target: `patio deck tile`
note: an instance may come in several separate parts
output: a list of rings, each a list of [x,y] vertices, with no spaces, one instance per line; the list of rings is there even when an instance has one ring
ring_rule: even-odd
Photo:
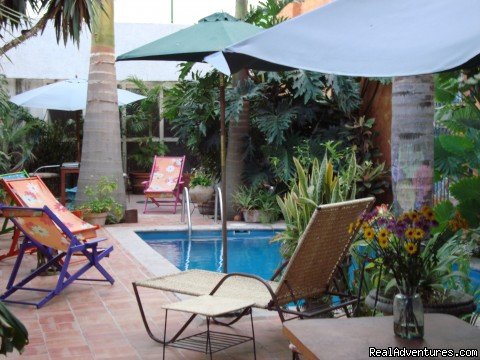
[[[114,250],[109,258],[102,260],[103,265],[115,279],[115,285],[87,282],[75,282],[39,310],[32,306],[14,305],[7,305],[12,312],[25,324],[30,334],[30,343],[22,354],[8,354],[9,359],[39,360],[76,359],[160,359],[162,354],[162,346],[150,339],[145,330],[139,313],[131,283],[136,280],[144,279],[156,275],[147,269],[146,265],[124,247],[125,239],[122,243],[105,231],[100,231],[100,235],[110,236],[105,245],[114,244]],[[291,354],[288,349],[288,342],[282,335],[281,324],[277,316],[259,316],[254,318],[257,343],[257,359],[291,359]],[[179,300],[174,294],[148,289],[142,289],[142,296],[152,331],[160,337],[163,331],[164,311],[160,305]],[[111,227],[117,231],[134,227],[138,229],[147,228],[158,228],[162,226],[175,226],[186,227],[180,221],[180,212],[175,215],[163,213],[142,214],[139,210],[139,224],[121,224]],[[247,343],[215,354],[214,358],[220,360],[252,359],[252,343]],[[205,354],[174,348],[167,348],[167,359],[205,359]],[[13,258],[0,262],[0,288],[4,288],[14,263]],[[182,313],[170,312],[168,333],[173,334],[188,317]],[[20,269],[19,277],[25,276],[36,264],[36,255],[26,255],[24,266]],[[250,335],[250,321],[242,320],[228,331]],[[186,335],[205,330],[205,320],[198,319],[187,329]],[[56,276],[48,276],[36,280],[36,285],[51,287],[55,286]],[[210,218],[198,215],[197,210],[193,215],[194,225],[208,225],[213,223]],[[140,209],[142,205],[137,203],[143,197],[131,196],[130,207]],[[0,237],[0,250],[9,247],[9,237],[4,235]],[[32,299],[32,293],[18,294],[22,299]],[[86,275],[90,277],[99,278],[96,272],[93,268]],[[80,261],[73,266],[83,266]]]

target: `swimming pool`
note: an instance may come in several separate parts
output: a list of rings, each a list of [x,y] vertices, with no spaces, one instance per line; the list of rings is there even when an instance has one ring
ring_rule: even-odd
[[[193,230],[190,240],[186,231],[169,231],[135,232],[138,236],[180,270],[197,269],[216,271],[221,271],[223,266],[221,231],[209,231]],[[228,242],[228,271],[254,274],[266,278],[270,278],[275,270],[282,262],[279,243],[270,243],[270,241],[278,231],[272,230],[231,230],[227,232]]]

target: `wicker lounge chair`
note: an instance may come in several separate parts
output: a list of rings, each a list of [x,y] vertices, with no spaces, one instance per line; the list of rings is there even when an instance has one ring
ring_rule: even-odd
[[[296,250],[287,264],[279,281],[267,281],[253,275],[236,273],[226,274],[200,270],[191,270],[165,276],[134,282],[133,285],[143,322],[150,337],[157,342],[163,343],[162,339],[155,336],[149,328],[138,289],[143,287],[196,296],[207,295],[254,301],[254,307],[277,311],[282,322],[286,320],[285,314],[303,317],[310,317],[324,312],[342,308],[348,313],[348,306],[358,304],[361,296],[348,293],[340,293],[335,278],[340,264],[347,254],[350,243],[356,232],[348,233],[349,225],[355,222],[360,215],[372,206],[374,198],[356,200],[319,206],[313,215],[297,246]],[[337,295],[342,300],[330,306],[305,312],[300,311],[299,301],[308,298],[317,298],[326,295]],[[175,341],[196,315],[192,315],[188,321],[170,341]],[[284,306],[291,303],[295,303],[295,309]],[[231,325],[240,318],[237,318],[225,325]]]
[[[18,227],[25,237],[20,247],[20,251],[7,284],[7,290],[0,298],[4,302],[33,305],[39,308],[76,280],[107,281],[113,285],[114,280],[100,264],[101,260],[113,250],[112,246],[101,250],[97,248],[99,242],[106,240],[106,238],[100,238],[92,239],[87,242],[80,242],[77,238],[48,207],[38,208],[28,208],[0,206],[0,210]],[[14,284],[26,250],[33,246],[46,257],[47,262],[30,273],[18,283]],[[59,271],[58,280],[55,288],[49,289],[26,287],[27,284],[50,267],[56,267]],[[31,291],[35,293],[42,292],[47,293],[41,300],[34,302],[23,300],[12,300],[8,298],[18,290]],[[79,268],[73,273],[69,273],[69,267],[72,257],[75,253],[80,253],[87,258],[88,262]],[[100,279],[79,278],[92,267],[96,268],[104,278]]]
[[[180,201],[180,196],[182,189],[183,182],[182,178],[185,156],[181,157],[165,157],[155,156],[151,172],[149,181],[144,183],[145,191],[144,189],[145,199],[144,213],[146,213],[149,200],[158,207],[162,205],[174,206],[173,212],[175,215],[177,206]]]

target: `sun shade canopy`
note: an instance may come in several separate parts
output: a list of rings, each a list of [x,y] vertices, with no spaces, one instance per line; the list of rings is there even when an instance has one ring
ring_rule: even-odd
[[[226,48],[222,54],[214,54],[205,60],[226,74],[234,73],[242,68],[262,70],[283,70],[294,68],[341,75],[382,77],[414,75],[439,72],[462,67],[476,66],[480,64],[480,0],[408,0],[396,1],[374,0],[338,0],[329,4],[283,23],[250,38]]]
[[[88,81],[81,79],[71,79],[57,82],[31,90],[25,92],[10,98],[10,101],[20,106],[35,108],[40,108],[56,110],[73,111],[82,110],[86,108],[87,100],[87,95]],[[118,101],[118,105],[122,106],[145,98],[146,97],[123,89],[117,89]]]
[[[226,47],[263,31],[263,29],[239,20],[226,13],[216,13],[200,20],[197,24],[176,32],[128,52],[117,57],[117,61],[132,60],[160,60],[202,62],[207,55],[223,50]]]

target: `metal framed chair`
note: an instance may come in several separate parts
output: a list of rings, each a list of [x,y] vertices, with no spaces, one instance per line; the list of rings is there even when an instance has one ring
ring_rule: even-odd
[[[0,183],[7,192],[17,206],[41,208],[46,205],[50,208],[68,229],[80,239],[87,239],[96,237],[96,231],[99,226],[89,224],[76,216],[58,201],[45,184],[40,177],[35,176],[26,178],[14,179],[0,179]]]
[[[29,175],[25,170],[21,170],[23,171],[17,172],[4,174],[0,174],[0,180],[3,179],[9,180],[18,179],[22,179],[27,178],[30,176]],[[14,227],[8,227],[8,219],[5,219],[0,230],[0,234],[9,233],[7,232],[13,231]],[[10,199],[9,203],[13,204],[13,200],[11,199]],[[0,258],[1,260],[1,255]]]
[[[46,206],[42,208],[28,208],[4,206],[0,206],[0,210],[12,221],[25,236],[11,274],[7,284],[7,291],[0,298],[3,302],[33,305],[40,308],[74,281],[78,280],[99,281],[106,281],[113,285],[114,279],[99,262],[111,253],[113,245],[101,250],[96,246],[107,238],[98,238],[83,242],[79,241],[76,237],[52,210]],[[25,278],[14,284],[26,250],[33,246],[46,257],[47,262],[30,273]],[[51,267],[58,269],[59,273],[56,285],[53,289],[36,288],[27,286],[30,282]],[[13,300],[9,297],[19,290],[46,293],[39,301]],[[82,254],[87,259],[87,263],[77,269],[72,273],[68,272],[73,254]],[[80,277],[93,266],[102,274],[103,279],[86,279]]]
[[[3,222],[2,226],[0,230],[0,235],[8,233],[13,231],[13,239],[8,250],[0,255],[0,261],[4,259],[18,255],[18,249],[17,247],[18,243],[18,239],[20,234],[18,230],[16,230],[15,226],[9,226],[9,221],[6,217]],[[29,177],[29,173],[25,170],[17,172],[4,174],[0,174],[0,180],[5,179],[5,180],[24,179]],[[9,205],[14,205],[14,200],[9,196],[7,196],[7,201]]]
[[[290,317],[310,317],[338,309],[344,309],[347,315],[351,315],[348,308],[357,306],[360,302],[361,284],[358,294],[342,292],[337,283],[335,275],[341,270],[341,264],[348,253],[348,249],[358,229],[349,234],[348,230],[350,224],[355,222],[359,216],[373,205],[374,197],[318,206],[300,239],[293,255],[285,265],[279,281],[268,281],[254,275],[238,273],[226,274],[201,270],[190,270],[165,276],[134,282],[133,286],[141,315],[147,332],[152,339],[160,343],[164,343],[163,337],[156,337],[150,329],[138,288],[149,288],[195,296],[209,295],[251,301],[254,307],[276,311],[282,322],[287,321],[286,314]],[[336,296],[339,300],[325,306],[305,311],[300,310],[301,301],[305,299],[319,298],[325,296]],[[174,341],[194,318],[194,314],[170,341]],[[240,319],[241,315],[222,325],[231,325]]]
[[[175,215],[177,206],[180,202],[180,196],[182,192],[183,178],[182,180],[183,169],[185,161],[185,156],[179,157],[167,157],[155,156],[154,159],[150,176],[149,181],[144,183],[145,204],[144,209],[145,214],[147,211],[147,206],[149,201],[158,207],[162,205],[173,206],[173,212]]]

